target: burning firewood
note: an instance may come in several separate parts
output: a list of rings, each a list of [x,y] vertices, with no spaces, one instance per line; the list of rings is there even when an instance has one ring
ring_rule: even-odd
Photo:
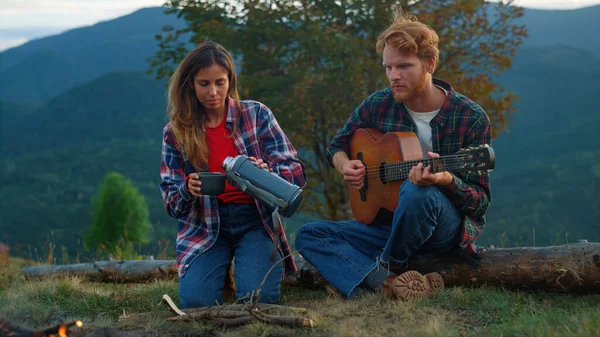
[[[54,336],[67,337],[69,334],[69,328],[75,326],[80,327],[84,324],[78,320],[71,322],[58,324],[58,325],[42,330],[31,330],[27,329],[14,325],[9,322],[0,319],[0,337],[56,337]]]

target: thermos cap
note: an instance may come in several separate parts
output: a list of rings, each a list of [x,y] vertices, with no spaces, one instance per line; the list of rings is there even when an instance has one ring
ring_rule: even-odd
[[[228,156],[223,160],[222,167],[222,168],[225,172],[226,171],[230,168],[233,167],[234,161],[235,163],[235,158]]]

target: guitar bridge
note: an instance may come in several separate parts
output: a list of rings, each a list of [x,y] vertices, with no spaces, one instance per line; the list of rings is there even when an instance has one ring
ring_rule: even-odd
[[[367,167],[363,161],[363,165],[365,166],[365,171],[363,187],[359,190],[360,198],[362,202],[365,202],[366,200],[366,194],[368,183],[368,176]],[[363,155],[362,157],[362,152],[358,152],[357,155],[357,159],[361,161],[362,163]]]

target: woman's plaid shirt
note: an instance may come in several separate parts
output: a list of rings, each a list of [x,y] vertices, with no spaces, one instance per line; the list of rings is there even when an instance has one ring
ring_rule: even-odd
[[[431,121],[433,150],[442,156],[453,154],[462,148],[486,144],[491,145],[491,128],[489,118],[483,109],[470,99],[453,90],[449,84],[437,79],[433,79],[434,84],[444,88],[449,92],[447,98],[436,117]],[[374,128],[382,132],[390,132],[403,131],[416,133],[417,127],[405,108],[404,104],[395,101],[391,89],[387,88],[371,95],[355,109],[343,127],[333,139],[326,155],[328,161],[332,166],[332,158],[335,153],[341,151],[349,152],[349,141],[352,134],[357,128]],[[477,174],[454,174],[454,181],[450,185],[438,187],[463,215],[462,230],[461,250],[470,262],[477,264],[481,254],[474,243],[485,226],[485,214],[491,200],[489,173],[481,175]]]
[[[185,188],[185,176],[193,172],[187,172],[185,156],[179,148],[171,129],[171,125],[167,124],[163,131],[163,137],[160,175],[162,180],[160,186],[165,207],[170,216],[178,219],[179,223],[176,244],[178,275],[183,276],[187,268],[195,258],[211,247],[217,239],[219,228],[218,202],[215,196],[193,197]],[[229,97],[226,125],[230,132],[235,122],[238,126],[238,131],[233,140],[240,154],[263,159],[279,176],[296,185],[304,188],[306,181],[303,163],[299,160],[295,149],[280,127],[271,111],[265,105],[255,101],[241,101],[241,111],[238,110],[233,99]],[[295,272],[296,267],[290,253],[290,248],[283,230],[281,230],[279,251],[282,257],[289,256],[284,260],[285,273]],[[258,201],[255,201],[267,232],[273,240],[273,226],[270,211]]]

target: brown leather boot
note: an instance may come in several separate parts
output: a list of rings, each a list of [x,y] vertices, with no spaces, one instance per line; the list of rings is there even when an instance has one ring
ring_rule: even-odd
[[[435,292],[443,290],[444,286],[443,279],[439,273],[430,273],[425,276],[416,271],[407,271],[400,275],[394,275],[389,277],[384,281],[382,290],[383,290],[384,295],[390,298],[404,300],[404,301],[417,300],[424,298]]]
[[[445,288],[444,282],[442,277],[439,273],[435,272],[433,272],[425,275],[424,276],[428,282],[433,293],[442,292]]]

